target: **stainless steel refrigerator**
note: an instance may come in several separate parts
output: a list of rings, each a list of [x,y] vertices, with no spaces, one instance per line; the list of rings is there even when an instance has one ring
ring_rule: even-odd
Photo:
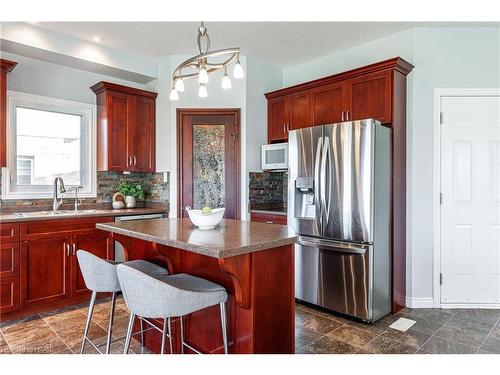
[[[289,168],[288,223],[300,235],[295,252],[295,298],[338,312],[372,322],[390,313],[391,281],[390,251],[391,211],[391,142],[390,129],[382,126],[377,120],[369,119],[294,130],[289,133]]]

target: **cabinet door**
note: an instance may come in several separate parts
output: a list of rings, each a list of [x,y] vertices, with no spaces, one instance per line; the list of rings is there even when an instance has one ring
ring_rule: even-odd
[[[71,274],[72,296],[90,293],[86,286],[83,277],[81,273],[76,254],[76,251],[81,249],[91,253],[94,255],[103,259],[110,259],[111,255],[111,248],[109,239],[107,233],[100,231],[94,234],[77,236],[73,237],[71,248],[72,257]]]
[[[147,97],[136,96],[134,99],[134,118],[135,120],[133,126],[131,126],[132,130],[133,149],[132,153],[133,161],[133,170],[140,172],[155,172],[155,100]]]
[[[0,278],[18,276],[20,268],[20,251],[18,242],[6,243],[0,242]]]
[[[108,129],[108,170],[119,171],[126,171],[131,170],[131,143],[129,127],[131,114],[131,100],[130,95],[118,92],[109,91],[107,95]]]
[[[21,261],[21,302],[23,307],[27,307],[62,300],[70,296],[69,277],[69,269],[70,259],[69,247],[70,241],[63,237],[53,237],[49,238],[22,242]]]
[[[287,113],[288,117],[286,120],[287,125],[286,128],[287,131],[292,130],[303,128],[311,126],[310,119],[310,95],[309,90],[302,91],[287,95],[286,106]]]
[[[348,96],[348,100],[349,120],[358,120],[370,118],[374,118],[378,120],[382,123],[391,123],[392,119],[392,99],[391,95],[392,81],[392,71],[388,70],[364,75],[352,79],[347,82]]]
[[[287,133],[285,129],[286,116],[285,115],[285,97],[276,97],[278,98],[273,98],[268,101],[268,139],[269,143],[276,141],[282,141],[287,139]]]
[[[2,277],[0,280],[0,313],[4,313],[11,312],[18,310],[20,306],[19,283],[19,277]]]
[[[338,82],[324,85],[310,89],[310,109],[311,125],[321,125],[337,123],[344,121],[345,117],[344,117],[347,105],[346,100],[346,86],[345,82]]]

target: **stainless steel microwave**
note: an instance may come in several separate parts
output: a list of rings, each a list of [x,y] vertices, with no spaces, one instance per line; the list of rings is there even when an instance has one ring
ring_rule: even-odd
[[[278,169],[281,170],[288,169],[288,143],[277,143],[275,144],[271,144],[263,145],[261,151],[261,168],[264,170],[274,170]]]

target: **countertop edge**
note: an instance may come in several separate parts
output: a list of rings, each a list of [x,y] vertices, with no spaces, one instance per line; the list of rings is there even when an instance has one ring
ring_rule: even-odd
[[[5,223],[16,223],[38,221],[43,221],[58,220],[71,219],[112,216],[110,217],[143,215],[159,213],[164,214],[168,214],[168,210],[164,208],[138,208],[136,209],[129,209],[134,211],[112,210],[113,209],[105,210],[97,210],[102,212],[79,214],[47,215],[27,217],[10,217],[14,214],[0,214],[0,224]],[[9,216],[6,220],[1,217],[2,215]]]
[[[203,247],[199,245],[190,245],[183,242],[180,242],[163,238],[145,235],[131,235],[130,230],[123,229],[103,223],[97,223],[96,228],[106,231],[134,238],[145,241],[157,243],[162,245],[174,247],[183,250],[207,256],[218,259],[223,259],[278,247],[295,244],[298,240],[298,236],[289,237],[273,241],[266,242],[218,251],[218,250],[211,248]],[[270,246],[266,245],[268,244],[273,244]]]

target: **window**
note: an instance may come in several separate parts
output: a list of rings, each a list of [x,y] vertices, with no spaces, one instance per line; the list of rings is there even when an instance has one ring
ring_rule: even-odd
[[[33,180],[33,163],[34,157],[30,156],[22,156],[18,155],[17,158],[17,181],[16,181],[18,185],[31,185]]]
[[[8,156],[7,171],[2,174],[2,199],[28,199],[51,198],[53,182],[56,177],[62,177],[66,187],[80,186],[81,197],[96,197],[95,145],[95,106],[87,104],[15,92],[8,92]]]

